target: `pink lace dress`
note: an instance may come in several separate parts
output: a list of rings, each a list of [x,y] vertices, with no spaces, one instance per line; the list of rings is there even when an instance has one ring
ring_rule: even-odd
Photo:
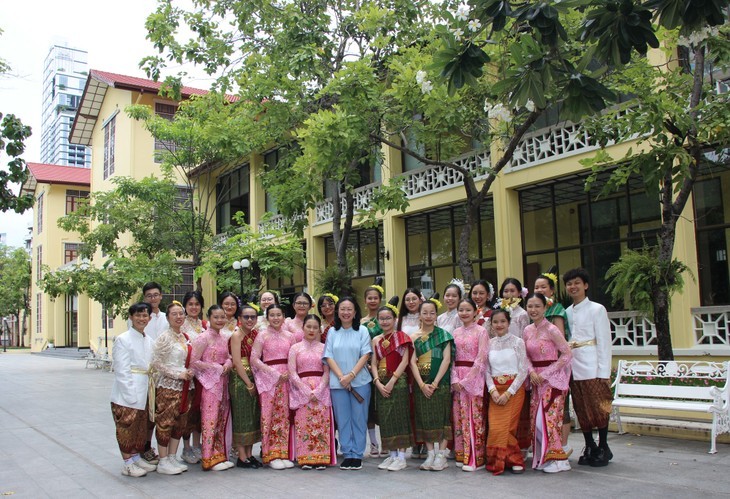
[[[230,406],[228,387],[228,375],[224,373],[224,369],[233,367],[228,348],[228,340],[224,335],[213,329],[208,329],[194,340],[190,364],[202,388],[200,407],[202,428],[202,466],[204,470],[210,469],[217,464],[226,461],[228,455],[225,442],[225,438]]]
[[[263,462],[268,463],[277,459],[290,459],[291,441],[289,406],[289,383],[280,381],[281,375],[288,373],[288,361],[290,348],[294,343],[294,336],[282,327],[278,330],[270,326],[257,335],[251,354],[250,361],[261,403],[261,421]]]
[[[290,332],[294,337],[295,344],[302,341],[304,336],[303,327],[303,320],[296,317],[286,319],[282,328]]]
[[[322,362],[325,345],[319,341],[309,341],[305,339],[291,347],[288,362],[290,390],[289,394],[290,408],[296,412],[294,422],[296,459],[299,464],[313,466],[335,464],[336,460],[334,445],[334,426],[332,420],[332,407],[329,388],[329,367]]]
[[[531,364],[527,371],[538,373],[543,379],[539,385],[533,385],[530,412],[533,447],[533,468],[542,469],[549,460],[566,460],[567,456],[561,446],[561,432],[565,399],[570,380],[572,355],[568,344],[560,330],[545,318],[535,324],[531,324],[525,328],[523,337],[525,344],[528,358]]]
[[[457,461],[476,468],[485,465],[486,437],[486,423],[484,409],[485,375],[489,351],[489,337],[485,328],[474,323],[467,327],[461,326],[453,331],[456,355],[454,365],[451,372],[451,382],[453,395],[452,412],[454,431],[454,448]],[[453,388],[457,383],[463,388],[459,391]]]

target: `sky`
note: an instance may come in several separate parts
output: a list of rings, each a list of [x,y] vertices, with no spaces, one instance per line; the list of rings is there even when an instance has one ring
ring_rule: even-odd
[[[5,31],[0,37],[0,57],[7,61],[13,70],[11,76],[0,79],[0,112],[4,114],[13,113],[33,129],[33,134],[27,142],[23,158],[27,162],[40,162],[42,79],[43,62],[53,44],[65,45],[88,51],[89,68],[141,77],[146,77],[137,64],[145,56],[155,54],[155,50],[145,37],[146,33],[144,25],[146,17],[156,9],[156,0],[126,0],[122,2],[101,2],[97,0],[27,0],[21,1],[1,0],[0,5],[0,27]],[[8,246],[22,246],[32,220],[32,210],[20,215],[10,212],[0,213],[0,233],[6,232]],[[186,80],[186,84],[206,89],[211,81],[202,78],[198,80]],[[0,161],[4,166],[9,159],[2,154]]]

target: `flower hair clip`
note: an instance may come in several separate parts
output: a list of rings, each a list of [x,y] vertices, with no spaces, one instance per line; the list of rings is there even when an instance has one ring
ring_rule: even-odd
[[[388,303],[384,306],[390,309],[395,315],[397,317],[399,313],[398,307],[390,303]]]
[[[383,287],[377,284],[373,284],[367,287],[377,290],[380,294],[382,296],[384,295],[385,291]]]
[[[441,308],[442,307],[442,303],[435,297],[431,297],[428,301],[432,302],[436,306],[437,310]]]
[[[501,309],[507,311],[511,313],[519,306],[521,299],[516,297],[511,298],[500,298],[495,305],[495,309]]]
[[[456,286],[460,289],[462,297],[466,294],[464,282],[460,279],[456,278],[453,278],[449,283],[449,285],[454,285]]]
[[[523,299],[527,297],[529,293],[529,291],[526,287],[522,287],[520,294]]]
[[[174,305],[179,305],[177,306],[183,307],[182,303],[176,300],[174,300],[169,304]]]
[[[247,305],[254,309],[257,313],[257,314],[261,312],[261,308],[259,306],[252,302],[248,302]]]
[[[322,295],[329,298],[335,303],[333,304],[337,304],[339,300],[339,297],[331,293],[325,293]]]

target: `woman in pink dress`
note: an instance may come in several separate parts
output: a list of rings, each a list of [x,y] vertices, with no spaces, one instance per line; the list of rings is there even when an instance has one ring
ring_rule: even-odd
[[[208,309],[209,328],[194,340],[190,364],[202,387],[201,401],[202,441],[202,470],[222,471],[230,468],[235,465],[227,459],[228,454],[225,442],[225,433],[229,412],[228,374],[232,369],[232,363],[228,349],[228,339],[220,333],[228,321],[225,311],[219,305],[213,305]]]
[[[290,349],[295,342],[293,334],[283,328],[284,316],[283,306],[274,304],[267,307],[266,314],[269,326],[257,335],[250,357],[250,361],[261,403],[261,423],[263,463],[277,470],[291,468],[295,465],[290,459],[291,442],[289,408],[288,358]]]
[[[304,334],[303,327],[304,319],[313,307],[313,300],[306,292],[300,292],[295,294],[292,301],[295,314],[294,318],[286,318],[284,323],[283,328],[293,334],[295,342],[302,341]]]
[[[550,473],[555,473],[571,469],[561,442],[561,432],[563,421],[563,410],[570,379],[572,354],[563,334],[558,328],[545,318],[547,303],[545,296],[539,293],[534,293],[527,298],[527,311],[533,323],[525,328],[523,335],[528,358],[531,364],[528,370],[532,385],[531,408],[531,431],[533,443],[533,468]]]
[[[455,344],[455,362],[451,372],[451,384],[453,395],[453,419],[455,443],[455,453],[457,466],[461,466],[463,471],[474,471],[484,466],[486,459],[486,424],[484,406],[485,376],[489,349],[489,337],[486,329],[476,323],[477,307],[472,299],[466,298],[459,302],[458,313],[463,325],[452,332]]]
[[[332,410],[329,386],[329,367],[322,362],[324,344],[320,341],[321,329],[321,320],[315,315],[307,315],[304,320],[304,337],[302,341],[293,345],[290,349],[288,363],[290,390],[289,397],[291,409],[296,411],[294,426],[296,449],[296,459],[301,468],[307,470],[311,469],[324,470],[327,465],[335,464],[336,460],[334,449],[334,430],[332,422]]]

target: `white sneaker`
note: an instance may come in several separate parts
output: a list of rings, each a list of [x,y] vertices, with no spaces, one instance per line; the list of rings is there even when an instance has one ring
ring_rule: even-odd
[[[435,458],[435,455],[434,450],[429,450],[431,451],[428,451],[426,460],[418,467],[422,470],[431,470],[433,466]]]
[[[394,456],[388,456],[379,466],[378,464],[378,469],[383,470],[387,470],[396,458],[392,457]]]
[[[433,463],[430,469],[432,471],[441,471],[448,468],[448,464],[447,459],[445,455],[445,450],[444,452],[440,452],[436,453]]]
[[[553,460],[550,461],[550,462],[543,467],[542,471],[546,473],[557,473],[561,471],[559,464],[558,465],[559,461]]]
[[[140,477],[145,476],[148,472],[139,467],[134,463],[126,464],[125,462],[122,467],[121,473],[123,476]]]
[[[141,458],[134,462],[136,466],[146,471],[147,472],[152,472],[156,470],[157,466],[154,464],[149,463],[149,462],[142,458]]]
[[[456,465],[458,468],[462,468],[463,466],[463,462],[459,462],[461,461],[457,462],[456,461]]]
[[[369,457],[372,458],[376,458],[380,456],[379,445],[376,443],[371,443],[370,446],[370,450]]]
[[[455,456],[454,451],[448,448],[444,448],[443,450],[443,454],[446,459],[455,459]]]
[[[195,455],[198,459],[199,461],[202,460],[202,448],[200,447],[193,447],[192,450]]]
[[[399,471],[404,469],[407,468],[407,464],[405,459],[398,457],[400,458],[395,458],[391,464],[388,468],[388,471]]]
[[[219,463],[212,467],[212,471],[221,471],[229,469],[234,467],[236,465],[230,461],[225,461],[220,463]]]
[[[563,460],[557,461],[560,471],[569,471],[572,469],[570,464],[568,460],[566,459],[567,460]]]
[[[184,449],[182,453],[182,458],[186,463],[191,464],[196,464],[200,462],[200,459],[196,454],[192,448],[187,448],[189,449]]]
[[[290,460],[282,460],[283,463],[286,469],[289,469],[294,468],[294,463]]]
[[[286,469],[286,467],[282,459],[275,459],[268,463],[269,467],[272,469],[277,470],[281,470]]]
[[[186,472],[188,471],[188,467],[181,459],[176,456],[172,455],[173,456],[169,456],[174,462],[177,466],[182,472]]]
[[[181,474],[182,470],[178,467],[174,459],[168,456],[160,459],[156,469],[157,473],[167,475],[174,475]]]

